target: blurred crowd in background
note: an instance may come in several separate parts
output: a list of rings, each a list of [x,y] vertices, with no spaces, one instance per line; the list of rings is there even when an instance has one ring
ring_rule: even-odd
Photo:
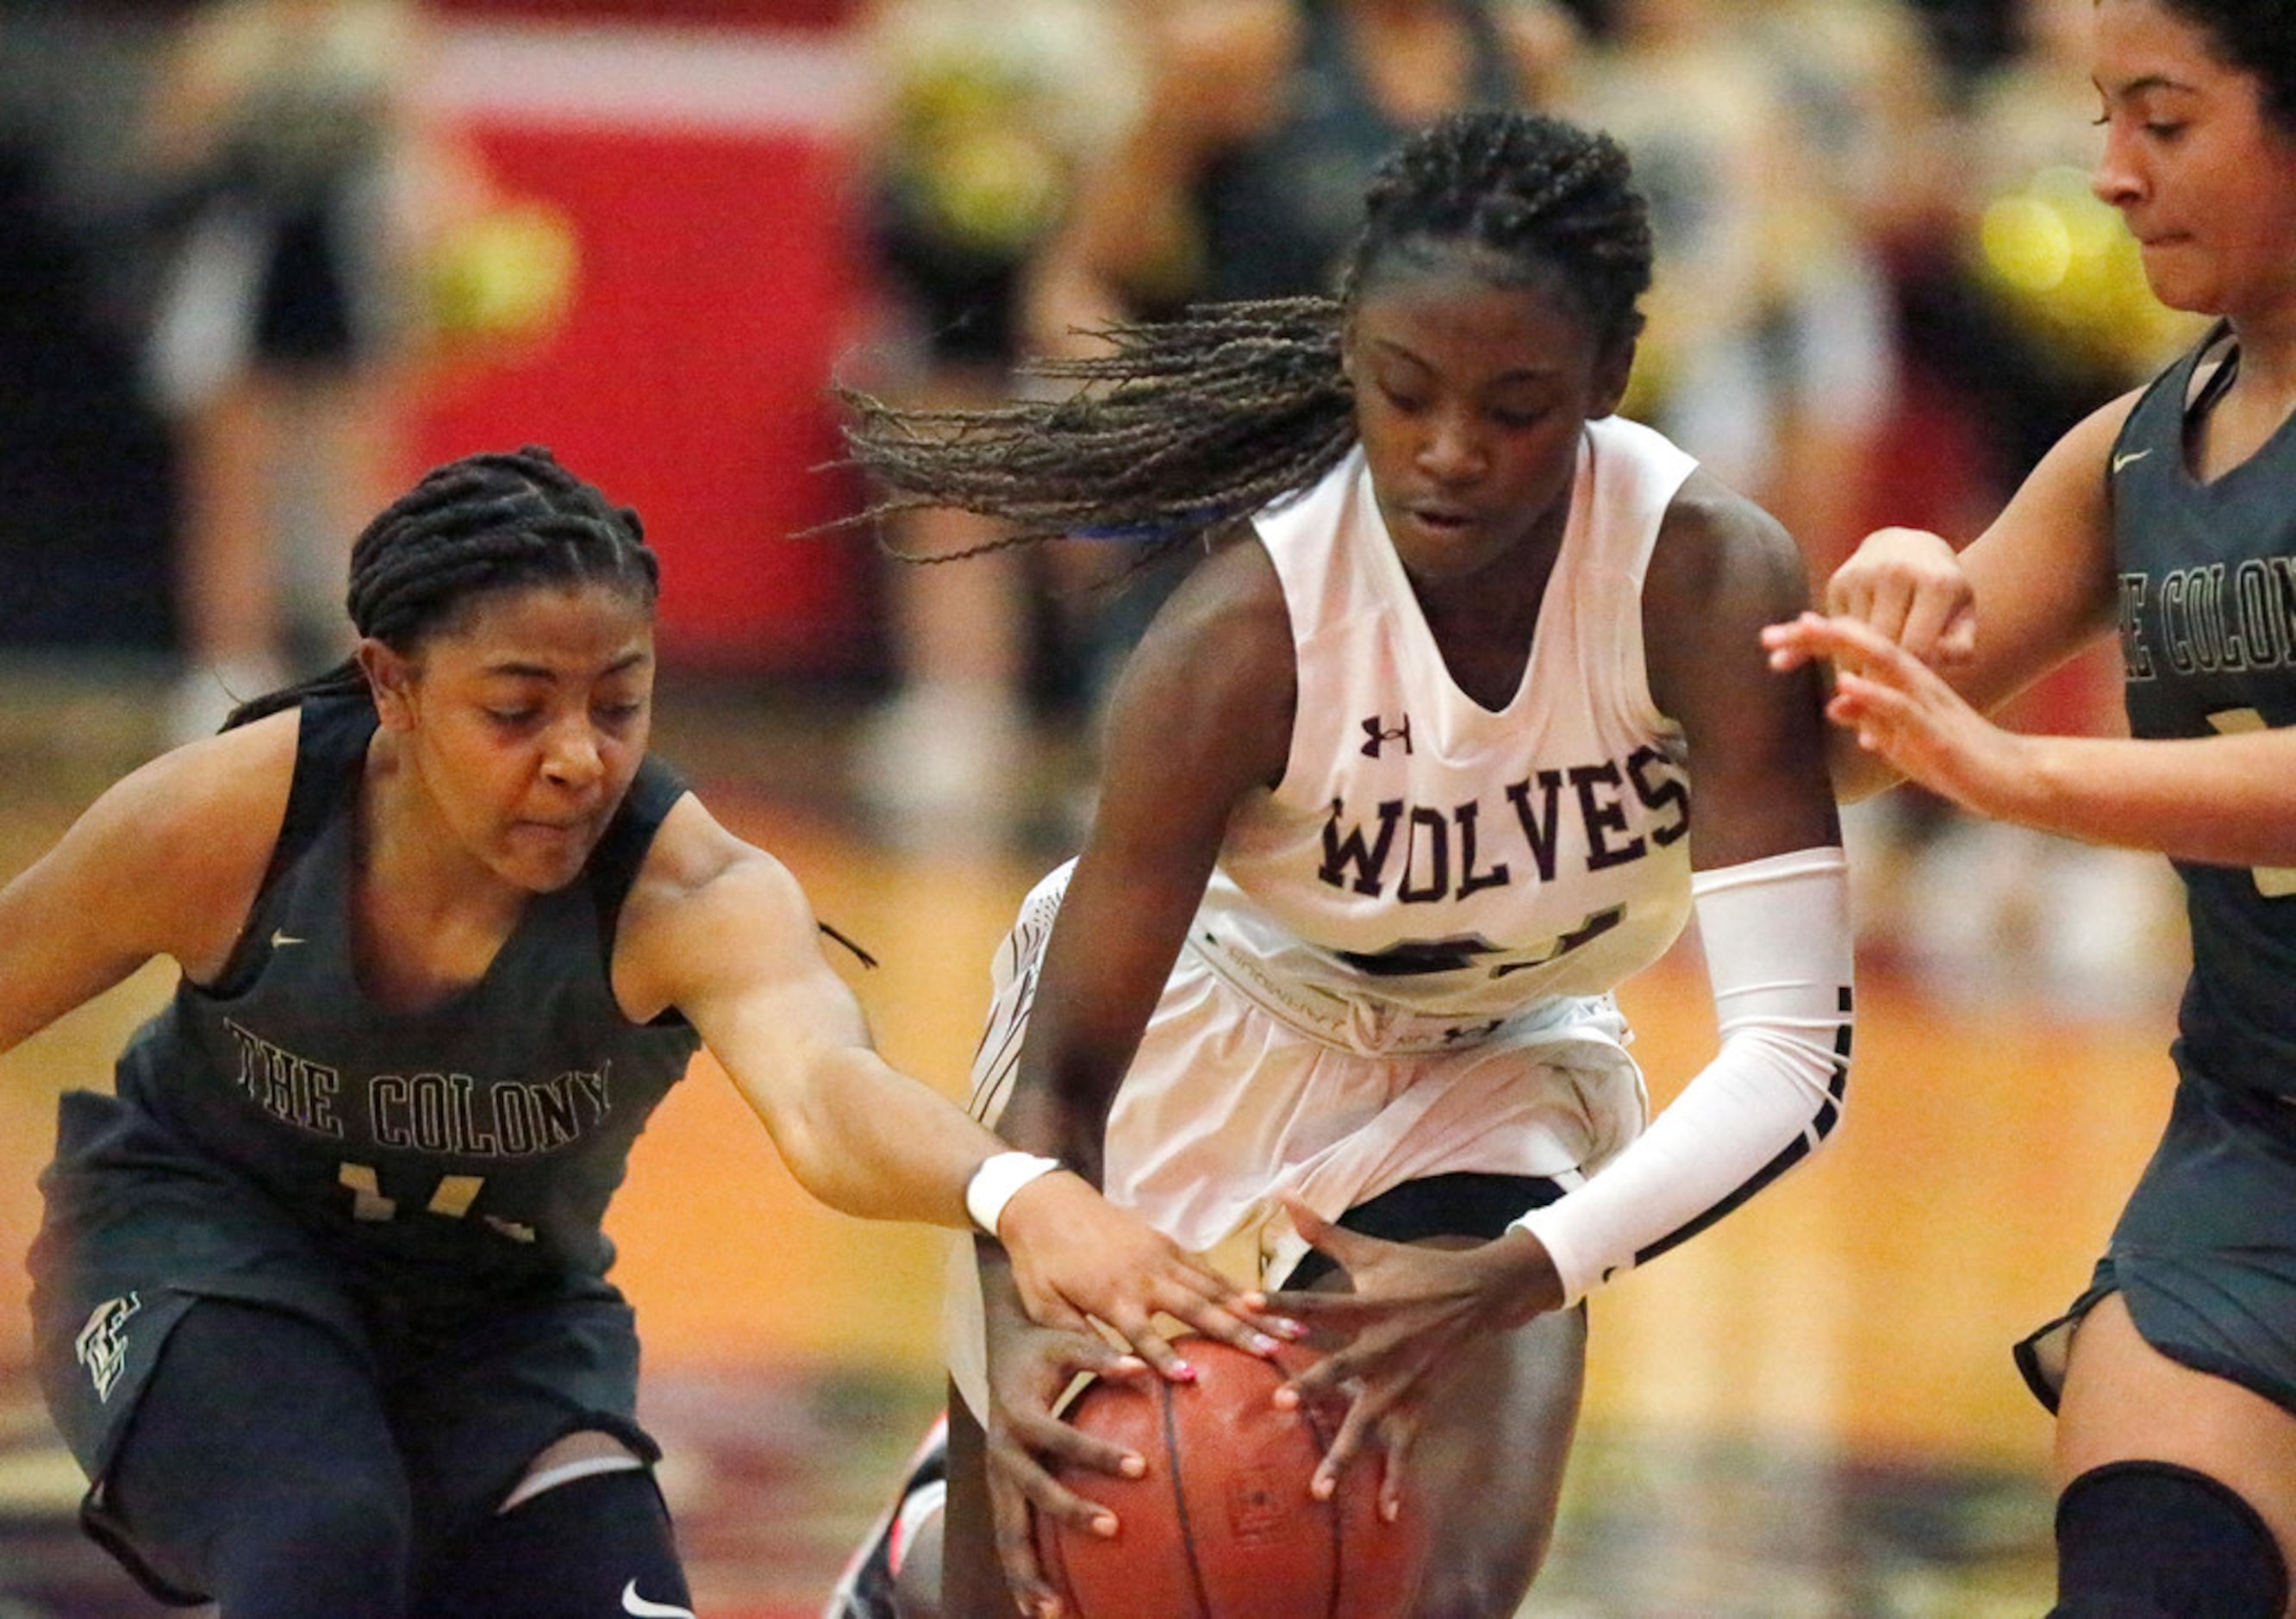
[[[836,183],[819,216],[746,221],[750,230],[817,234],[844,273],[830,334],[780,363],[827,424],[758,422],[755,445],[835,440],[827,385],[992,408],[1029,354],[1087,352],[1102,321],[1168,316],[1192,299],[1316,292],[1373,163],[1398,130],[1447,107],[1511,98],[1611,130],[1628,144],[1652,206],[1660,266],[1629,407],[1781,515],[1804,544],[1815,582],[1871,527],[1900,522],[1972,538],[2053,439],[2193,335],[2151,301],[2118,218],[2087,191],[2096,103],[2081,62],[2093,0],[0,0],[0,649],[138,655],[167,670],[154,746],[212,729],[230,701],[340,653],[339,579],[357,525],[436,447],[425,414],[446,375],[531,362],[586,316],[585,227],[530,158],[512,166],[438,83],[460,39],[490,29],[741,37],[819,81],[814,142]],[[866,497],[825,473],[791,521],[759,517],[745,546],[840,547],[838,579],[863,617],[835,658],[696,661],[860,698],[851,781],[888,836],[986,844],[1073,824],[1090,766],[1048,767],[1055,738],[1080,735],[1158,580],[1108,540],[925,567],[885,560],[994,547],[996,532],[961,513],[915,513],[874,534],[807,535]],[[1901,792],[1852,814],[1868,948],[1973,993],[2012,984],[2103,1009],[2159,988],[2180,921],[2161,863],[1972,822]],[[2095,730],[2118,724],[2117,669],[2085,663],[2020,700],[2029,727]],[[606,410],[636,424],[668,407],[638,374],[599,381]],[[637,168],[655,204],[693,178],[668,148]],[[650,316],[689,259],[657,241]],[[549,438],[548,419],[487,423],[498,440]],[[668,480],[715,475],[683,445]],[[762,625],[780,607],[720,591]],[[706,237],[738,242],[721,199]],[[760,212],[786,208],[758,175]]]

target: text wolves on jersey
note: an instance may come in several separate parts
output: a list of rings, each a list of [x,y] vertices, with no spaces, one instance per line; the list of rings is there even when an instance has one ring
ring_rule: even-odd
[[[1503,788],[1508,810],[1492,818],[1504,829],[1511,821],[1540,881],[1554,880],[1565,844],[1564,807],[1575,810],[1576,846],[1588,872],[1640,860],[1652,845],[1669,847],[1687,833],[1690,817],[1689,785],[1679,768],[1658,748],[1644,744],[1623,760],[1541,771]],[[1316,875],[1324,883],[1373,897],[1388,893],[1403,904],[1453,900],[1514,882],[1514,865],[1504,859],[1481,866],[1482,803],[1473,800],[1445,809],[1388,799],[1374,807],[1370,832],[1361,818],[1349,818],[1344,800],[1333,798],[1324,833],[1324,858]],[[1402,859],[1390,868],[1399,827],[1407,826]],[[1629,806],[1639,806],[1640,831]]]

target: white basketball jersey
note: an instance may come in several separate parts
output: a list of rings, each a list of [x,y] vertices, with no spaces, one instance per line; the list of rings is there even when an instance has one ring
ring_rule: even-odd
[[[1382,525],[1360,448],[1300,499],[1260,515],[1256,528],[1285,591],[1297,652],[1298,698],[1291,754],[1280,785],[1245,801],[1233,818],[1190,943],[1221,976],[1287,1023],[1361,1048],[1437,1044],[1473,1032],[1444,1022],[1504,1019],[1549,999],[1603,994],[1662,955],[1690,915],[1689,787],[1679,730],[1654,708],[1645,673],[1641,596],[1647,563],[1668,505],[1696,464],[1656,431],[1614,416],[1588,424],[1570,514],[1520,688],[1501,711],[1487,710],[1455,685]]]

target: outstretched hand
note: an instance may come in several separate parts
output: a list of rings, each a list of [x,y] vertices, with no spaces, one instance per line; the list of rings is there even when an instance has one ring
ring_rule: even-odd
[[[2028,740],[1991,724],[1906,648],[1857,619],[1805,613],[1793,621],[1766,628],[1762,636],[1774,666],[1784,669],[1814,659],[1830,660],[1835,668],[1834,690],[1825,710],[1829,719],[1854,732],[1861,747],[1887,760],[1894,768],[1975,811],[1992,814],[2024,773],[2021,760]]]
[[[1833,617],[1859,621],[1931,668],[1952,668],[1967,662],[1974,653],[1977,626],[1974,589],[1950,544],[1933,532],[1905,528],[1883,528],[1870,534],[1827,580],[1824,596],[1825,611]],[[1781,669],[1792,668],[1800,659],[1789,649],[1789,662],[1772,661]]]
[[[1520,1326],[1562,1302],[1562,1285],[1543,1246],[1527,1232],[1514,1231],[1472,1247],[1442,1248],[1385,1241],[1338,1227],[1288,1196],[1284,1204],[1302,1237],[1349,1272],[1355,1292],[1289,1291],[1269,1294],[1267,1307],[1303,1324],[1327,1354],[1290,1378],[1288,1397],[1312,1401],[1349,1395],[1347,1415],[1313,1478],[1314,1493],[1327,1498],[1336,1488],[1339,1473],[1368,1446],[1386,1453],[1379,1500],[1382,1515],[1392,1518],[1401,1508],[1404,1474],[1413,1445],[1469,1347],[1487,1335]]]
[[[1191,1375],[1160,1315],[1255,1355],[1274,1356],[1291,1324],[1259,1313],[1259,1299],[1143,1220],[1110,1203],[1082,1177],[1063,1171],[1041,1177],[1014,1195],[998,1224],[1021,1303],[1031,1320],[1085,1333],[1096,1322],[1110,1328],[1147,1364],[1169,1378]]]

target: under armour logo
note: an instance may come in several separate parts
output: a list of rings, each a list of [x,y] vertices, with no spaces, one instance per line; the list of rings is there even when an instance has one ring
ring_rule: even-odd
[[[1367,739],[1360,751],[1364,757],[1379,759],[1384,744],[1392,740],[1400,742],[1406,755],[1413,753],[1410,722],[1406,714],[1398,727],[1383,727],[1383,717],[1376,715],[1361,720],[1361,727]]]

